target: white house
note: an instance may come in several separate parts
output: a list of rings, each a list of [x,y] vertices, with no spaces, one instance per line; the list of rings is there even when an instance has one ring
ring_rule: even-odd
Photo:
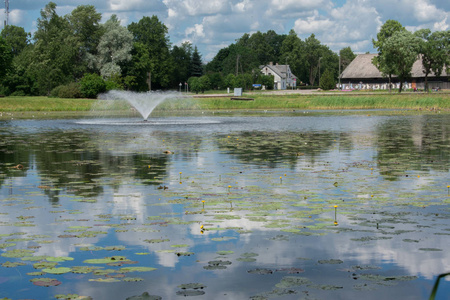
[[[261,72],[266,75],[274,75],[274,89],[283,90],[292,88],[295,89],[297,85],[298,78],[291,72],[289,65],[279,65],[277,62],[275,65],[271,62],[267,65],[260,66]]]

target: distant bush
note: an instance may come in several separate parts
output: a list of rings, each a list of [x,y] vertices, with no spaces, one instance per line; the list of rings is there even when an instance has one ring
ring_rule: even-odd
[[[80,87],[78,83],[73,82],[67,85],[62,85],[55,88],[51,91],[50,95],[51,97],[66,98],[81,98],[82,94],[80,90]]]
[[[297,86],[298,89],[303,90],[310,90],[317,89],[320,87],[318,86],[304,85],[306,86]]]
[[[98,94],[104,93],[106,90],[106,84],[102,77],[100,75],[94,74],[85,74],[81,80],[80,81],[80,90],[83,96],[87,98],[93,98],[93,99],[97,98]]]

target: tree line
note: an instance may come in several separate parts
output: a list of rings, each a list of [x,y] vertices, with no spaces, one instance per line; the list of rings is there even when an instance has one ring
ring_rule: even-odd
[[[69,15],[59,16],[56,12],[56,3],[50,2],[41,11],[37,23],[37,29],[33,36],[21,27],[8,25],[1,31],[0,44],[0,94],[11,95],[45,95],[94,97],[99,92],[110,89],[124,89],[137,91],[158,90],[177,87],[193,75],[201,75],[202,63],[199,50],[190,43],[184,43],[179,46],[171,46],[168,34],[168,29],[156,16],[146,17],[125,27],[121,25],[117,16],[113,15],[104,23],[100,24],[102,16],[92,5],[79,5]]]
[[[378,56],[374,57],[372,62],[385,77],[389,78],[389,84],[393,76],[397,76],[400,83],[399,93],[402,91],[402,86],[406,79],[410,79],[413,66],[417,59],[421,57],[423,70],[423,75],[425,79],[425,90],[429,91],[428,82],[428,76],[431,74],[440,77],[443,73],[445,69],[449,75],[450,67],[450,30],[433,32],[429,29],[421,29],[413,33],[409,31],[397,21],[393,20],[388,20],[382,26],[377,36],[377,40],[373,40],[373,44],[378,52]]]
[[[338,78],[339,56],[317,40],[313,34],[303,41],[292,31],[287,35],[280,35],[271,30],[265,33],[245,34],[234,43],[220,50],[211,62],[204,65],[198,49],[188,42],[172,46],[168,34],[168,28],[155,16],[143,18],[124,27],[116,16],[112,15],[104,24],[100,23],[102,16],[93,5],[81,5],[65,16],[59,16],[56,12],[56,4],[50,1],[41,11],[37,22],[37,30],[32,36],[21,27],[8,25],[1,31],[0,44],[0,94],[9,95],[52,95],[62,97],[94,97],[100,92],[112,89],[123,89],[137,91],[176,89],[188,82],[190,90],[196,92],[212,89],[220,89],[238,87],[249,87],[254,83],[259,83],[273,89],[273,77],[261,74],[258,66],[274,62],[290,65],[292,71],[302,83],[315,86],[322,73],[332,74],[333,79]],[[341,51],[341,60],[343,68],[355,57],[349,46]]]
[[[37,29],[33,36],[20,27],[8,25],[0,33],[0,95],[51,95],[61,97],[96,97],[98,93],[113,89],[121,89],[137,91],[186,89],[185,82],[189,83],[189,91],[200,92],[210,89],[221,89],[237,87],[250,88],[254,82],[272,89],[274,84],[272,76],[262,75],[259,67],[271,62],[289,65],[292,71],[298,78],[298,85],[313,87],[320,85],[324,90],[334,88],[338,75],[356,57],[350,47],[342,48],[337,55],[312,34],[302,41],[293,29],[287,34],[278,34],[272,30],[250,34],[246,33],[229,46],[221,49],[209,63],[203,64],[199,50],[189,42],[172,46],[168,33],[168,28],[155,16],[143,18],[126,26],[122,26],[117,16],[113,15],[101,25],[102,16],[93,5],[81,5],[65,16],[59,16],[56,12],[56,4],[50,1],[42,10],[36,23]],[[386,77],[397,76],[402,83],[411,73],[412,64],[421,54],[426,78],[430,73],[441,74],[449,62],[449,31],[433,32],[425,28],[412,34],[396,21],[389,20],[382,27],[373,43],[379,54],[373,62]]]

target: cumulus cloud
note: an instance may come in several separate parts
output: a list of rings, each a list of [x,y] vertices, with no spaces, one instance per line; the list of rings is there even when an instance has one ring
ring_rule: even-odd
[[[319,34],[328,30],[333,26],[334,26],[334,22],[329,19],[323,18],[319,18],[315,16],[314,16],[303,19],[299,19],[295,21],[294,29],[297,33],[301,35],[315,33],[315,34]]]
[[[354,51],[362,52],[373,51],[371,40],[379,30],[383,23],[390,19],[396,20],[412,31],[423,28],[434,30],[448,30],[450,26],[450,0],[379,0],[375,1],[363,0],[183,0],[109,0],[105,1],[95,0],[68,0],[57,7],[59,15],[65,15],[79,5],[94,5],[103,16],[103,22],[113,14],[118,15],[123,26],[138,21],[144,16],[156,15],[168,27],[172,45],[188,40],[198,47],[204,57],[214,57],[218,46],[232,44],[245,33],[274,30],[279,34],[286,34],[293,28],[302,39],[314,33],[319,40],[335,51],[350,45]],[[42,0],[16,0],[10,2],[10,24],[24,27],[26,31],[32,32],[35,28],[34,24],[41,10],[49,2]],[[4,20],[4,14],[1,14],[0,20]]]
[[[200,16],[218,14],[223,13],[229,10],[230,6],[229,7],[228,1],[216,0],[188,0],[184,1],[174,0],[163,0],[163,2],[169,10],[170,9],[180,12],[183,14],[186,14],[190,16]]]

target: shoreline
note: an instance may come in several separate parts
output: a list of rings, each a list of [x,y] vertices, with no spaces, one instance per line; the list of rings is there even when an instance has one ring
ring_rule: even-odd
[[[157,106],[153,114],[186,114],[228,112],[251,112],[255,113],[267,111],[285,112],[306,111],[345,111],[368,110],[396,110],[427,113],[441,112],[450,113],[450,92],[444,91],[429,93],[408,92],[400,94],[396,93],[338,92],[312,92],[304,93],[304,91],[274,91],[261,93],[262,92],[244,93],[242,97],[255,99],[252,101],[240,101],[232,94],[221,94],[181,95],[177,98],[169,99]],[[107,111],[107,115],[128,116],[133,116],[133,109],[125,100],[107,109],[100,107],[101,102],[95,99],[71,99],[40,97],[5,97],[0,99],[0,120],[10,120],[14,118],[22,119],[27,118],[60,118],[95,117],[93,111],[102,112]]]

